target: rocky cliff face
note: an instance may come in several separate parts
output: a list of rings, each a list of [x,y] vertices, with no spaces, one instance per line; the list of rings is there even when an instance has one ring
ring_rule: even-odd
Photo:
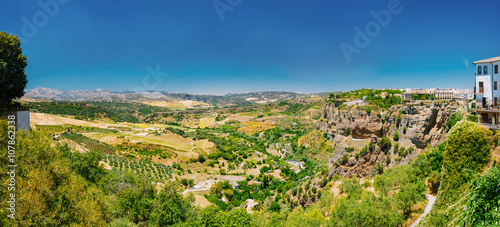
[[[332,104],[325,104],[322,110],[322,118],[317,124],[317,129],[327,132],[330,138],[334,143],[334,150],[329,160],[331,169],[330,174],[336,173],[340,175],[349,177],[355,174],[359,176],[366,176],[378,171],[375,167],[383,166],[388,167],[407,163],[417,156],[420,151],[429,145],[435,146],[443,142],[446,138],[446,124],[450,115],[456,112],[458,105],[454,103],[428,103],[423,105],[393,106],[388,110],[376,113],[368,113],[355,107],[339,110]],[[390,137],[392,145],[390,149],[383,151],[376,145],[376,141],[383,136]],[[400,137],[398,141],[394,141],[393,136],[397,131]],[[398,151],[393,150],[396,142],[399,146]],[[366,145],[370,149],[360,152]],[[401,147],[407,152],[400,152]]]

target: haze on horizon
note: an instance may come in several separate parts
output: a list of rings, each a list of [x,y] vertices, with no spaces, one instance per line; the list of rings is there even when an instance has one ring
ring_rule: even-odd
[[[28,57],[28,89],[43,87],[65,90],[94,90],[98,88],[119,91],[140,89],[198,94],[213,94],[242,93],[252,91],[289,91],[309,93],[362,88],[451,87],[472,89],[474,82],[473,61],[498,56],[500,44],[496,39],[500,34],[496,24],[500,2],[489,0],[479,2],[463,1],[453,3],[424,0],[345,1],[319,0],[311,2],[278,0],[270,2],[262,0],[170,1],[153,0],[142,2],[128,0],[117,3],[109,0],[97,1],[42,0],[38,1],[5,1],[0,9],[1,30],[22,37],[24,54]],[[340,47],[346,44],[356,47],[356,52],[346,56]],[[356,45],[354,38],[359,36],[359,30],[369,39]],[[388,18],[381,12],[390,12]]]

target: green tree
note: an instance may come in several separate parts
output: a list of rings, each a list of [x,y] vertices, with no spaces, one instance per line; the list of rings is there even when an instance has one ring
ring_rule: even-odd
[[[234,197],[234,193],[233,190],[229,189],[226,189],[224,192],[225,197],[230,201],[232,201]]]
[[[16,210],[16,220],[7,219],[7,209],[0,209],[0,226],[69,226],[77,223],[83,226],[104,226],[111,218],[107,210],[109,199],[100,188],[73,170],[70,162],[62,157],[62,152],[51,144],[52,140],[48,135],[38,131],[34,131],[29,134],[20,132],[16,133],[16,142],[15,146],[16,154],[16,207],[21,208]],[[0,203],[6,204],[12,192],[8,192],[10,176],[3,173],[0,177]],[[7,154],[7,125],[5,120],[0,120],[0,150],[1,154]],[[0,171],[4,173],[8,172],[9,161],[6,155],[0,155]]]
[[[64,144],[60,149],[63,153],[63,157],[67,158],[70,162],[74,170],[82,176],[91,182],[95,183],[105,176],[105,170],[99,166],[99,161],[101,161],[103,157],[100,153],[96,151],[92,151],[85,153],[71,152],[67,144]]]
[[[396,131],[393,137],[394,141],[399,141],[399,135],[398,131]]]
[[[217,198],[221,199],[222,197],[222,187],[220,183],[216,183],[212,185],[210,189],[210,194],[214,194],[218,197]]]
[[[363,190],[362,186],[358,183],[358,181],[357,177],[353,177],[351,178],[346,178],[342,179],[342,184],[339,185],[339,188],[342,193],[344,193],[348,194],[348,197],[359,197],[361,194]]]
[[[446,129],[447,129],[447,133],[458,121],[462,120],[462,119],[461,115],[462,116],[461,112],[457,112],[451,115],[450,116],[447,122]]]
[[[199,155],[198,160],[200,163],[204,163],[206,160],[206,159],[205,155]]]
[[[250,214],[248,214],[246,210],[242,208],[238,208],[230,211],[227,215],[226,221],[224,226],[233,227],[245,227],[252,226]]]
[[[167,182],[165,186],[153,202],[153,207],[151,213],[151,221],[154,225],[159,226],[169,226],[183,222],[184,222],[191,216],[193,209],[192,205],[194,201],[192,194],[188,198],[183,198],[182,194],[181,194],[179,185],[174,182]]]
[[[397,205],[403,212],[405,219],[408,218],[411,213],[411,207],[416,204],[416,203],[425,199],[425,186],[423,181],[416,181],[418,182],[406,183],[401,185],[399,191],[394,196],[395,202],[396,200]]]
[[[378,142],[379,147],[384,151],[386,151],[390,149],[392,145],[392,144],[389,138],[385,136],[383,136]]]
[[[491,131],[482,126],[477,123],[466,121],[459,121],[450,131],[448,135],[447,145],[444,153],[442,179],[437,200],[437,205],[446,205],[443,203],[448,203],[454,201],[459,198],[460,194],[467,188],[467,183],[473,176],[473,174],[482,170],[490,160],[490,145]]]
[[[0,32],[0,114],[3,114],[5,110],[7,110],[12,103],[13,99],[22,97],[27,83],[27,76],[24,70],[27,65],[27,57],[22,54],[21,42],[17,37],[4,32]]]
[[[269,210],[274,212],[278,212],[282,209],[281,208],[278,202],[274,201],[273,201],[270,206],[269,209]]]
[[[461,224],[465,227],[467,223],[472,226],[498,226],[500,223],[500,168],[496,167],[491,169],[483,176],[478,176],[472,184],[472,188],[467,195],[468,199],[465,209],[465,218],[461,219],[463,223]]]
[[[225,219],[222,212],[221,212],[219,207],[215,205],[210,205],[202,210],[201,213],[201,223],[199,223],[203,226],[210,227],[220,227],[224,226],[224,219]]]

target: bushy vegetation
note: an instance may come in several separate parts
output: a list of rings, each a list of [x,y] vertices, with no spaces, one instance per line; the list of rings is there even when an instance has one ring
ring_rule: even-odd
[[[462,121],[449,131],[447,145],[443,157],[443,178],[440,190],[441,196],[438,202],[447,200],[454,201],[460,196],[461,192],[466,184],[473,176],[472,174],[481,171],[490,159],[490,144],[491,132],[478,124],[466,121]]]
[[[383,150],[387,150],[391,148],[392,144],[389,138],[385,136],[381,138],[378,142],[378,146]]]
[[[462,112],[460,111],[456,111],[458,112],[454,113],[451,115],[450,116],[447,122],[447,132],[449,132],[449,131],[458,121],[462,120]]]
[[[152,106],[144,104],[132,102],[127,103],[109,102],[75,102],[59,101],[57,102],[35,102],[29,103],[30,108],[34,111],[51,114],[66,115],[74,116],[77,119],[86,119],[91,120],[99,118],[107,118],[114,121],[123,122],[129,122],[136,123],[142,121],[148,115],[158,112],[168,111],[170,109],[167,108]],[[138,115],[142,117],[137,117]]]
[[[373,184],[367,179],[361,186],[357,177],[342,179],[339,189],[346,196],[334,196],[329,192],[341,176],[334,174],[330,176],[326,160],[332,151],[332,143],[324,132],[313,130],[315,121],[301,116],[312,108],[318,111],[317,104],[303,104],[287,101],[263,106],[236,108],[217,111],[219,122],[240,111],[254,119],[280,114],[287,117],[275,119],[271,127],[245,134],[242,130],[243,121],[227,120],[224,125],[195,128],[184,123],[190,119],[214,118],[214,114],[181,112],[163,114],[162,129],[154,131],[153,137],[166,133],[173,133],[189,139],[178,138],[186,141],[207,140],[215,145],[208,150],[195,146],[190,151],[200,154],[182,160],[181,150],[148,142],[130,142],[125,133],[118,133],[119,143],[114,147],[79,134],[93,132],[112,134],[118,130],[64,125],[58,126],[41,126],[29,137],[21,135],[22,152],[31,152],[37,157],[28,157],[22,170],[20,186],[28,188],[28,194],[21,195],[20,204],[28,207],[38,213],[22,212],[20,218],[30,218],[17,225],[28,225],[141,226],[403,226],[422,212],[427,186],[432,193],[439,193],[437,207],[425,224],[438,226],[450,223],[467,226],[485,222],[494,226],[498,219],[495,208],[498,207],[497,188],[498,169],[483,176],[479,176],[489,157],[486,147],[499,143],[500,139],[491,140],[488,132],[471,124],[461,130],[463,120],[458,122],[450,132],[449,141],[434,148],[429,147],[407,165],[383,169],[391,163],[391,154],[373,164],[376,175]],[[216,181],[202,199],[213,204],[205,208],[194,208],[194,196],[183,196],[180,191],[197,184],[192,176],[202,172],[206,175],[244,175],[244,180],[237,182],[240,188],[232,186],[230,181],[221,181],[219,176],[211,177]],[[413,152],[414,147],[406,148],[397,143],[399,135],[391,137],[383,136],[376,144],[370,143],[358,151],[353,147],[347,147],[339,162],[346,163],[352,156],[359,160],[378,145],[387,155],[394,141],[395,165],[402,164],[401,160]],[[380,110],[396,103],[396,98],[388,93],[389,98],[379,98],[382,92],[365,89],[354,95],[340,94],[332,99],[366,97],[371,104],[361,108],[368,112]],[[142,122],[153,118],[154,113],[135,110],[126,110]],[[68,138],[89,151],[85,153],[71,151],[69,146],[63,145]],[[241,208],[249,198],[258,203],[251,215]],[[166,158],[176,158],[171,167],[160,163]],[[400,125],[403,114],[399,112],[392,115]],[[111,167],[110,172],[99,165],[100,160]],[[46,135],[61,134],[61,141]],[[304,162],[301,170],[291,163]],[[98,104],[109,109],[122,107],[118,106]],[[6,198],[7,192],[0,188],[1,198]],[[378,117],[385,121],[389,116],[378,113]],[[2,219],[0,225],[8,225],[8,219]],[[449,220],[459,220],[464,222],[458,223]],[[373,186],[374,192],[366,189]],[[32,143],[38,144],[27,148]]]
[[[113,155],[104,155],[104,161],[115,170],[123,172],[129,172],[137,174],[139,177],[143,177],[152,181],[159,182],[164,182],[172,178],[172,168],[163,164],[159,164],[149,161],[130,159]]]
[[[356,99],[364,99],[369,102],[372,106],[365,107],[361,107],[361,109],[364,109],[371,113],[374,110],[381,108],[385,109],[389,108],[394,105],[397,105],[401,103],[401,99],[399,96],[395,96],[395,94],[399,94],[403,93],[399,90],[389,89],[378,90],[370,89],[359,89],[361,90],[356,90],[348,92],[343,92],[339,94],[331,94],[328,99],[330,103],[335,100]],[[385,97],[383,98],[381,93],[385,93]]]
[[[490,170],[484,175],[476,177],[472,183],[471,188],[466,194],[467,200],[465,207],[465,211],[461,219],[461,224],[465,226],[468,225],[474,226],[478,225],[487,226],[496,226],[500,225],[500,168],[496,167]]]
[[[470,224],[478,220],[480,215],[487,215],[485,212],[476,217],[471,217],[477,214],[472,214],[471,210],[475,210],[479,206],[476,201],[471,201],[470,197],[465,196],[475,192],[469,188],[476,186],[482,182],[479,177],[474,185],[472,182],[483,169],[490,160],[490,148],[492,135],[490,131],[476,123],[465,121],[460,121],[449,131],[446,147],[443,156],[443,165],[441,175],[441,180],[437,198],[432,210],[428,217],[424,219],[423,225],[444,225],[448,223],[455,223],[451,225],[458,225],[457,220],[464,220],[459,217],[467,214],[469,219],[464,221]],[[475,208],[468,207],[468,213],[464,213],[465,207],[471,202]],[[434,159],[439,162],[439,152]],[[495,207],[491,207],[490,209],[495,209]]]
[[[118,133],[119,131],[115,129],[106,129],[94,127],[84,126],[78,126],[65,124],[63,125],[36,125],[36,130],[41,131],[43,131],[49,133],[58,133],[66,131],[70,131],[74,133],[88,133],[92,132],[105,133]]]
[[[105,154],[113,154],[116,152],[116,148],[107,144],[87,137],[82,135],[82,134],[73,133],[69,132],[71,133],[63,133],[60,135],[64,138],[72,140],[79,144],[84,144],[86,148],[90,150],[90,151],[101,152]]]

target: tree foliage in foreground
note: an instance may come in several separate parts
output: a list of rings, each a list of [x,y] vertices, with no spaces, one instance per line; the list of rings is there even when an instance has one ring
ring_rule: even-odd
[[[441,175],[441,182],[435,204],[430,213],[420,222],[419,226],[443,226],[448,225],[455,226],[460,225],[464,226],[481,225],[477,220],[483,220],[487,215],[483,209],[483,204],[479,204],[475,199],[480,199],[484,196],[476,193],[477,198],[472,199],[469,195],[474,194],[477,188],[492,188],[489,186],[480,184],[482,181],[479,175],[490,160],[490,149],[492,138],[491,131],[476,123],[463,120],[457,123],[449,132],[446,147],[443,156],[443,165]],[[488,203],[486,210],[494,208],[492,203]],[[498,193],[495,188],[491,193]],[[487,194],[491,192],[484,192]]]
[[[490,140],[492,136],[490,131],[476,123],[465,121],[460,121],[449,131],[446,149],[444,154],[442,180],[439,195],[437,201],[437,205],[445,205],[442,203],[448,203],[456,201],[464,190],[468,187],[468,183],[474,176],[473,174],[482,170],[490,160]]]
[[[465,207],[465,211],[462,219],[462,225],[469,225],[473,226],[477,225],[490,226],[500,226],[500,168],[496,167],[491,169],[483,176],[478,177],[472,182],[471,189],[467,194],[468,200]]]
[[[21,42],[17,37],[4,32],[0,32],[0,115],[3,115],[4,111],[8,109],[13,99],[22,97],[27,83],[27,76],[24,70],[27,65],[27,57],[22,54]]]

